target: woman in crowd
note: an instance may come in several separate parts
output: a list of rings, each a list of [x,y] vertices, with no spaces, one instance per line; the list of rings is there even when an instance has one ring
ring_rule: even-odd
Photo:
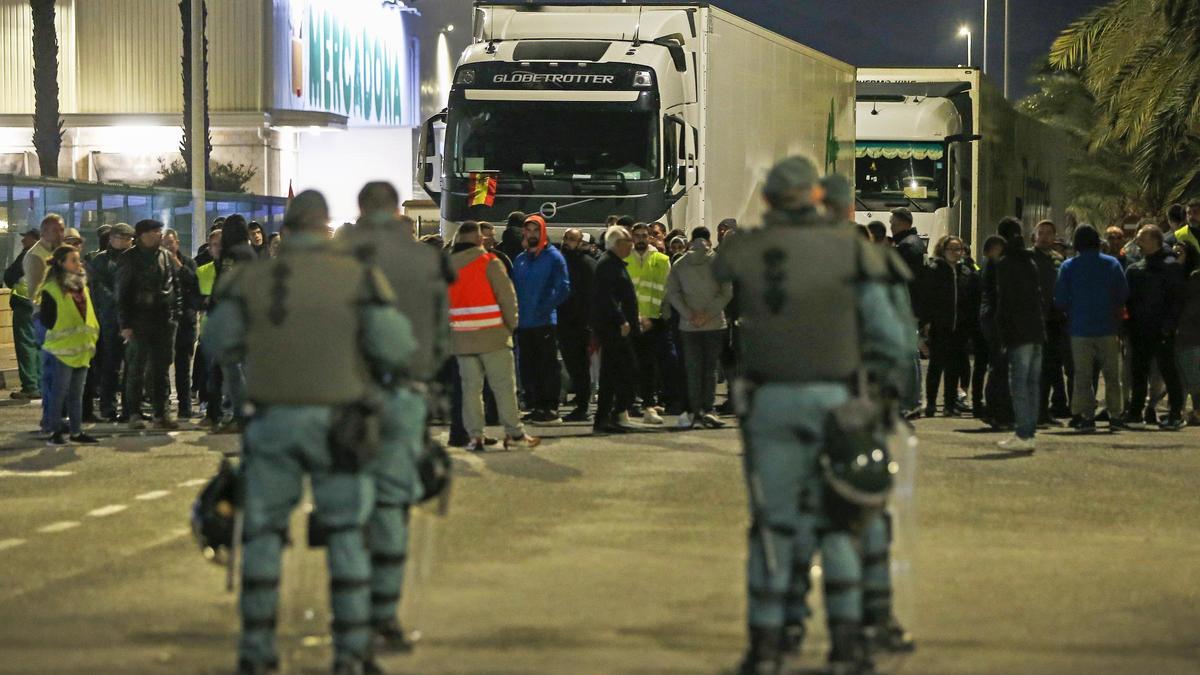
[[[972,336],[978,305],[978,285],[973,280],[974,271],[963,260],[965,248],[961,239],[950,234],[938,241],[923,275],[920,308],[921,322],[928,335],[930,355],[926,381],[926,416],[934,416],[940,381],[944,380],[943,393],[943,415],[954,416],[966,411],[958,402],[958,384],[961,379],[962,364],[966,362],[968,338]]]
[[[99,325],[87,285],[87,277],[77,248],[65,245],[56,249],[48,263],[47,276],[40,289],[40,315],[42,323],[47,329],[43,348],[52,358],[55,374],[48,395],[51,401],[49,410],[56,411],[50,443],[57,445],[65,444],[61,414],[65,407],[69,420],[70,440],[75,443],[94,444],[98,440],[82,431],[82,411],[84,387],[89,364],[95,353],[99,334]]]

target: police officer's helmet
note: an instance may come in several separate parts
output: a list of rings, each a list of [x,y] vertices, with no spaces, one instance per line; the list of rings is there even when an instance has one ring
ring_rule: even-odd
[[[223,459],[216,475],[208,482],[192,505],[190,521],[192,532],[205,558],[213,562],[221,562],[227,557],[233,546],[235,511],[239,503],[240,491],[240,475],[227,458]]]
[[[825,485],[827,513],[840,526],[858,529],[872,515],[885,507],[898,467],[891,459],[887,447],[880,408],[874,402],[855,399],[833,411],[828,419],[825,450],[819,460]]]

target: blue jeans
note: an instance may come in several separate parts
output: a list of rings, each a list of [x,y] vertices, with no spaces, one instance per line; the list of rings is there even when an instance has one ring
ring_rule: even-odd
[[[44,343],[47,330],[40,320],[40,315],[35,314],[33,319],[37,345],[39,349],[41,374],[40,387],[42,398],[42,415],[40,423],[40,430],[44,433],[52,433],[60,426],[63,413],[61,406],[57,409],[53,408],[52,394],[54,386],[54,378],[57,367],[57,359],[52,355],[41,348]]]
[[[69,419],[69,431],[72,436],[82,433],[82,402],[88,367],[74,368],[50,355],[54,372],[47,397],[50,401],[48,410],[58,411],[58,415],[49,420],[51,432],[63,432],[61,418],[65,406]]]
[[[1035,436],[1039,406],[1040,377],[1042,366],[1043,345],[1039,344],[1024,344],[1008,348],[1009,372],[1009,383],[1013,405],[1016,435],[1022,439],[1030,439]]]

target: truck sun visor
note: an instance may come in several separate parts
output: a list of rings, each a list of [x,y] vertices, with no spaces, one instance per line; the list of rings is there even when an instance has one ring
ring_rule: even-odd
[[[600,60],[608,50],[611,43],[606,41],[560,41],[539,40],[535,41],[521,41],[515,48],[513,57],[514,61],[558,61],[571,62],[590,61],[595,62]]]
[[[861,141],[856,144],[856,158],[869,157],[875,159],[881,158],[890,159],[913,159],[922,160],[926,159],[939,160],[943,158],[945,153],[945,146],[938,143]]]

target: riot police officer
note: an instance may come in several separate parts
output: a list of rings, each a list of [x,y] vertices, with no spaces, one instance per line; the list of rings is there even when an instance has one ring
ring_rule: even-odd
[[[244,536],[241,596],[242,633],[239,648],[239,673],[265,673],[278,666],[274,637],[282,552],[290,511],[301,499],[303,476],[310,475],[317,513],[310,523],[310,541],[317,525],[328,548],[336,674],[377,673],[370,651],[370,564],[363,531],[374,503],[373,484],[365,469],[371,461],[372,429],[378,429],[373,383],[381,373],[399,373],[416,347],[409,322],[394,309],[392,291],[382,275],[333,247],[328,241],[328,207],[319,192],[305,191],[294,198],[285,215],[286,244],[278,257],[242,266],[222,280],[217,292],[221,299],[205,326],[204,348],[218,360],[242,360],[246,366],[247,396],[255,411],[244,433]]]
[[[428,396],[437,395],[431,388],[448,353],[449,329],[447,289],[454,277],[445,255],[438,249],[416,242],[413,221],[399,214],[399,196],[393,185],[385,182],[369,182],[359,193],[360,220],[345,235],[345,242],[362,262],[378,267],[394,289],[420,289],[416,292],[396,292],[394,306],[410,320],[418,345],[402,378],[387,382],[385,416],[379,457],[370,471],[375,479],[375,505],[368,528],[371,557],[371,620],[376,646],[404,652],[412,647],[397,617],[407,556],[408,514],[410,506],[422,497],[415,461],[423,450],[427,437]]]
[[[744,462],[753,522],[749,534],[748,584],[750,645],[742,666],[742,673],[778,673],[781,667],[787,596],[795,569],[804,566],[805,541],[819,540],[824,567],[826,606],[832,643],[830,663],[834,672],[869,672],[871,667],[862,634],[862,565],[858,550],[858,536],[845,519],[827,509],[830,484],[821,469],[823,453],[831,443],[829,422],[835,410],[850,401],[856,376],[866,370],[891,373],[904,362],[902,326],[886,293],[887,267],[883,259],[845,224],[832,225],[816,208],[822,196],[815,167],[808,159],[792,157],[773,167],[763,191],[769,208],[763,228],[746,232],[722,244],[713,271],[718,280],[734,282],[740,290],[742,331],[740,360],[745,378],[736,385],[743,420]]]

